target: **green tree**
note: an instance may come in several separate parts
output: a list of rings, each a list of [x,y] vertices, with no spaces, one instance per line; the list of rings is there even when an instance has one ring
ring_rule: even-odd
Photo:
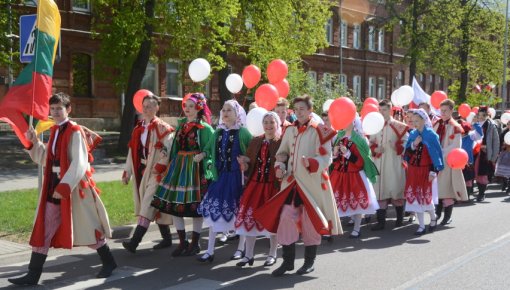
[[[20,65],[18,60],[19,58],[18,43],[15,36],[19,34],[18,24],[19,14],[18,8],[21,1],[19,0],[0,0],[0,67],[6,67],[10,65],[13,72],[18,71],[21,66]]]

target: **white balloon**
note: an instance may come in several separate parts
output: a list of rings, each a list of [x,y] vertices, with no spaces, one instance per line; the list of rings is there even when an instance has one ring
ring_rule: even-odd
[[[242,77],[238,74],[230,74],[226,79],[226,86],[229,91],[234,94],[236,94],[241,91],[241,90],[243,87],[243,82]]]
[[[401,107],[400,103],[399,102],[398,98],[399,92],[398,94],[399,89],[398,89],[394,91],[393,91],[391,95],[391,101],[394,107],[395,106]]]
[[[188,70],[189,75],[191,79],[195,82],[200,82],[208,78],[210,74],[211,70],[211,69],[210,65],[208,61],[202,58],[197,58],[190,63]]]
[[[507,132],[504,136],[504,140],[505,144],[510,145],[510,132]]]
[[[367,114],[364,118],[362,122],[362,126],[363,130],[366,135],[372,135],[376,134],[382,130],[384,126],[384,119],[382,115],[378,112],[372,112]]]
[[[319,123],[320,124],[324,124],[324,122],[320,116],[313,112],[311,114],[312,119]]]
[[[502,123],[506,125],[508,122],[509,120],[510,122],[510,113],[504,113],[501,117],[500,119]]]
[[[322,108],[323,110],[323,112],[325,112],[329,111],[329,109],[334,100],[330,99],[329,99],[325,101]]]
[[[491,119],[494,119],[496,115],[496,111],[495,109],[491,107],[491,108],[488,109],[488,113],[489,113]]]
[[[400,106],[405,106],[411,103],[414,97],[414,92],[413,88],[407,85],[403,85],[405,86],[401,86],[397,91],[398,91],[396,98],[397,99]]]
[[[259,136],[263,134],[264,134],[263,123],[263,119],[264,115],[268,112],[265,108],[258,107],[249,111],[247,115],[247,126],[246,126],[250,133],[254,136]]]
[[[472,124],[473,122],[473,120],[476,114],[474,112],[470,112],[466,119],[466,121]]]

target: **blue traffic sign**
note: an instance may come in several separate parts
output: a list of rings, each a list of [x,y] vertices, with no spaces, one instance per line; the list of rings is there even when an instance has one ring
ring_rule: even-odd
[[[24,15],[20,16],[19,24],[20,38],[20,62],[25,63],[30,63],[34,55],[35,49],[35,36],[36,20],[37,14],[33,14],[31,15]]]

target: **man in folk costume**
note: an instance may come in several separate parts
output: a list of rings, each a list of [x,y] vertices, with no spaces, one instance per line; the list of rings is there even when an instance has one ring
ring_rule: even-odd
[[[480,151],[475,161],[475,171],[476,181],[479,191],[476,201],[480,202],[485,199],[485,193],[489,180],[489,176],[493,175],[494,167],[499,154],[500,144],[499,136],[497,127],[494,121],[490,119],[487,106],[480,106],[478,113],[478,120],[483,132],[483,136]]]
[[[161,249],[169,247],[173,244],[169,225],[173,224],[170,214],[161,213],[155,208],[151,206],[153,195],[156,191],[162,173],[164,173],[169,162],[169,154],[174,136],[172,127],[157,117],[156,114],[159,110],[160,99],[153,95],[149,95],[142,98],[143,119],[138,122],[133,131],[131,139],[129,143],[129,151],[127,157],[124,171],[122,177],[122,182],[127,185],[133,176],[133,197],[135,208],[135,214],[138,218],[137,226],[131,239],[122,243],[124,248],[130,252],[135,253],[138,246],[146,232],[149,226],[151,221],[155,221],[158,225],[163,240],[152,248],[155,249]]]
[[[92,177],[92,170],[89,163],[92,159],[91,151],[97,146],[101,139],[98,135],[89,130],[78,125],[67,118],[71,108],[69,97],[61,92],[52,96],[49,101],[50,107],[50,113],[57,125],[52,127],[49,141],[46,146],[38,139],[34,130],[30,128],[25,135],[32,143],[32,147],[28,151],[33,161],[39,164],[44,164],[44,177],[30,243],[32,247],[32,253],[27,274],[19,278],[7,279],[12,283],[18,285],[37,285],[50,247],[70,249],[75,246],[87,246],[97,251],[102,261],[102,268],[97,275],[98,279],[109,277],[117,265],[105,240],[111,236],[111,231],[108,216]]]
[[[402,156],[408,136],[408,128],[405,124],[398,121],[391,117],[392,105],[389,100],[382,100],[379,104],[379,112],[383,115],[385,122],[383,129],[377,134],[370,136],[369,140],[372,152],[373,160],[379,172],[380,176],[374,185],[376,195],[380,209],[377,210],[377,223],[371,230],[381,230],[385,228],[385,224],[388,204],[392,203],[395,208],[397,217],[395,227],[402,226],[404,215],[404,193],[405,175],[404,168],[402,164],[403,160]]]
[[[452,222],[451,217],[455,200],[467,201],[467,192],[464,177],[461,169],[453,169],[446,164],[444,169],[438,175],[438,180],[439,202],[436,208],[436,215],[439,220],[444,207],[445,215],[440,225],[446,225]],[[461,148],[461,140],[463,132],[462,128],[452,117],[454,101],[447,99],[440,103],[441,119],[434,124],[434,131],[438,134],[442,148],[444,161],[446,160],[449,153],[456,148]]]
[[[295,244],[298,240],[301,232],[301,236],[305,245],[305,263],[296,273],[300,275],[312,272],[317,249],[321,242],[321,235],[337,235],[343,233],[335,205],[335,201],[329,179],[328,168],[332,162],[331,139],[337,134],[330,128],[319,124],[310,117],[312,110],[312,102],[309,96],[294,98],[293,104],[298,120],[287,128],[276,156],[277,162],[275,162],[276,177],[282,179],[281,191],[255,212],[254,217],[270,232],[276,232],[278,243],[283,246],[283,264],[271,274],[275,276],[281,276],[287,271],[294,270],[295,250]]]

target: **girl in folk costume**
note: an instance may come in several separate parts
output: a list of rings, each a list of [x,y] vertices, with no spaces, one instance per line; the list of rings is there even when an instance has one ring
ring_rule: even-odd
[[[106,210],[99,196],[99,192],[92,178],[92,169],[90,165],[92,158],[91,152],[97,145],[101,139],[97,134],[76,124],[68,119],[68,115],[71,111],[70,97],[62,93],[57,93],[49,99],[50,114],[57,125],[52,127],[49,141],[46,145],[41,142],[32,128],[26,133],[26,138],[32,142],[31,148],[27,148],[32,160],[39,164],[45,164],[44,169],[43,186],[40,193],[32,234],[29,242],[32,247],[32,252],[27,274],[18,278],[8,278],[9,282],[16,285],[37,285],[50,247],[71,249],[77,246],[85,246],[97,250],[103,264],[97,278],[108,278],[117,265],[105,240],[112,235]]]
[[[239,200],[242,193],[243,174],[239,163],[236,158],[241,155],[245,155],[247,148],[252,136],[244,126],[246,123],[246,114],[244,110],[238,102],[234,100],[230,100],[225,102],[221,111],[219,124],[205,151],[199,155],[204,156],[209,156],[213,164],[211,168],[212,181],[208,188],[208,192],[199,207],[198,213],[203,215],[205,224],[209,227],[209,239],[207,252],[202,256],[197,259],[201,262],[212,262],[214,258],[215,235],[219,232],[227,232],[235,229],[234,224],[239,205]],[[239,259],[243,257],[244,242],[244,238],[240,236],[238,249],[231,259]]]
[[[495,176],[499,177],[504,179],[504,186],[502,190],[506,192],[506,194],[510,193],[510,145],[503,141],[501,145],[502,150],[501,151],[498,158],[495,169]],[[508,132],[503,131],[504,135]]]
[[[414,235],[422,235],[425,233],[424,214],[426,211],[430,216],[429,232],[433,232],[437,224],[437,217],[434,211],[434,206],[438,201],[438,196],[437,175],[439,171],[443,170],[444,166],[442,151],[438,136],[434,131],[428,115],[424,109],[418,109],[414,111],[413,122],[416,128],[411,132],[406,145],[406,149],[404,157],[408,164],[407,169],[407,176],[405,188],[406,207],[406,211],[416,212],[418,217],[419,227]]]
[[[476,122],[474,122],[472,126],[469,122],[461,119],[460,124],[464,131],[462,138],[462,148],[467,152],[468,156],[468,162],[463,170],[463,174],[466,185],[468,197],[468,201],[473,193],[473,182],[475,177],[474,162],[474,149],[476,142],[482,139],[483,133],[481,125]]]
[[[335,198],[339,216],[352,216],[354,221],[354,227],[349,238],[360,238],[361,219],[363,214],[374,214],[379,208],[374,189],[372,184],[375,183],[378,172],[370,156],[371,154],[367,139],[364,136],[359,116],[357,116],[352,124],[344,130],[339,131],[333,149],[333,163],[331,175],[331,182]]]
[[[276,261],[277,242],[276,235],[269,233],[253,216],[254,211],[272,197],[279,191],[279,183],[275,176],[274,168],[275,156],[280,144],[280,140],[282,133],[281,122],[279,116],[274,112],[269,112],[264,115],[263,119],[264,135],[253,138],[249,145],[245,156],[238,157],[242,171],[247,171],[247,175],[249,180],[241,198],[240,205],[235,224],[237,235],[246,236],[246,250],[245,257],[236,265],[242,267],[248,264],[253,266],[254,256],[254,247],[257,236],[264,235],[270,237],[270,250],[264,266],[272,266]]]
[[[151,206],[152,196],[158,185],[161,173],[165,170],[168,163],[168,152],[171,146],[174,135],[173,133],[174,129],[155,115],[159,109],[160,100],[155,95],[148,95],[142,99],[143,112],[142,113],[143,119],[138,122],[133,131],[131,139],[129,143],[129,150],[122,178],[122,182],[127,185],[132,176],[134,177],[133,186],[133,197],[135,208],[135,213],[138,217],[138,222],[133,235],[131,239],[122,243],[124,248],[130,252],[135,253],[138,246],[146,232],[151,221],[155,221],[158,225],[163,240],[152,248],[157,249],[163,249],[172,245],[172,239],[169,226],[173,223],[170,215],[161,213]]]
[[[185,96],[182,105],[185,117],[179,120],[176,134],[170,155],[171,161],[169,168],[154,195],[152,205],[161,211],[172,215],[179,238],[179,245],[172,253],[173,257],[194,255],[200,252],[199,241],[203,220],[197,210],[207,190],[207,183],[209,160],[202,153],[213,134],[213,130],[210,124],[211,113],[207,105],[205,96],[199,92]],[[193,221],[192,243],[187,242],[184,221],[184,217],[191,217]]]

